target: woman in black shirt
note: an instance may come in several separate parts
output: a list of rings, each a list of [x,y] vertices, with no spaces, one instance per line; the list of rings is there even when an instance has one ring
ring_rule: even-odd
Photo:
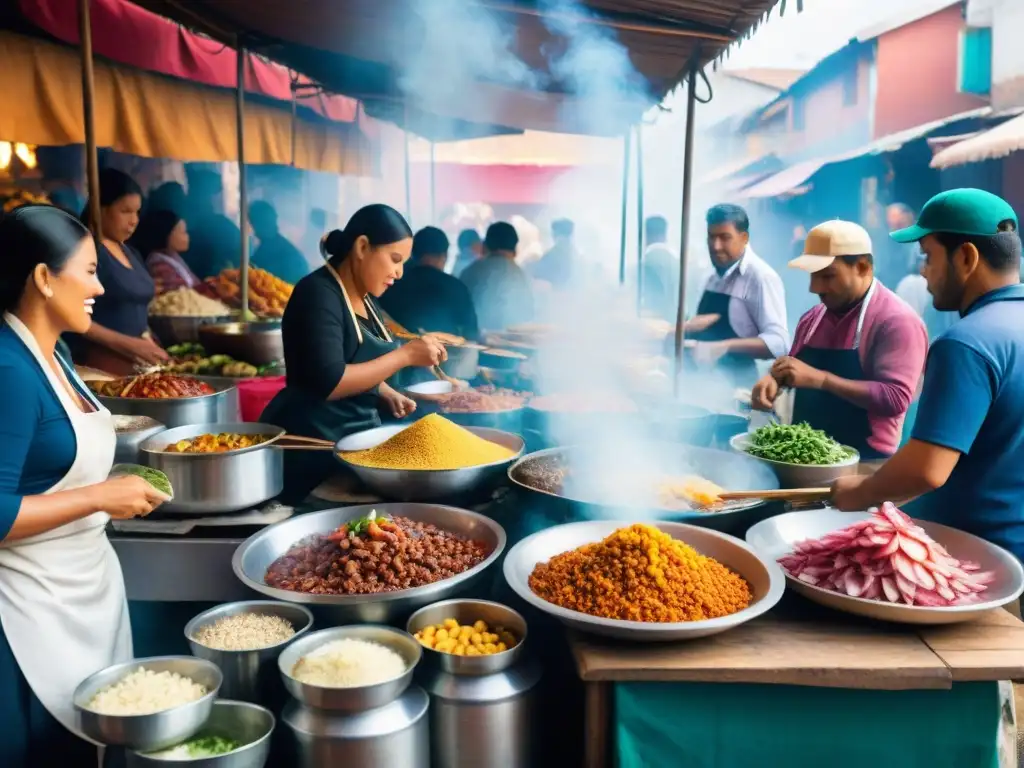
[[[331,231],[320,244],[328,264],[298,281],[285,311],[282,328],[287,375],[286,386],[268,405],[260,420],[286,429],[289,433],[332,440],[381,425],[378,407],[386,407],[398,418],[414,411],[415,403],[389,386],[385,381],[405,367],[433,367],[447,358],[443,344],[428,336],[400,346],[390,337],[374,301],[401,277],[412,248],[412,231],[400,213],[385,205],[375,204],[357,210],[344,229]],[[302,501],[336,466],[331,455],[289,452],[285,456],[285,499],[296,503]]]
[[[70,339],[76,362],[117,375],[131,374],[136,364],[156,364],[168,359],[166,352],[150,337],[148,326],[148,305],[154,295],[154,284],[140,256],[127,242],[137,228],[142,200],[141,189],[131,177],[116,169],[108,168],[100,173],[100,196],[102,239],[98,245],[97,274],[105,292],[95,300],[92,326],[83,336]]]

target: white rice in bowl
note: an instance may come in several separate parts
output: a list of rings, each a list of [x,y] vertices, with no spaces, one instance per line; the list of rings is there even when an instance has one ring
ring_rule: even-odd
[[[301,682],[322,687],[339,688],[369,686],[393,680],[406,672],[408,664],[398,653],[382,644],[358,639],[344,638],[326,643],[299,660],[292,669],[292,677]]]
[[[170,671],[155,671],[140,667],[112,685],[99,691],[86,705],[87,709],[100,714],[118,716],[129,716],[150,714],[163,711],[198,700],[208,693],[206,687],[195,682],[191,679]]]

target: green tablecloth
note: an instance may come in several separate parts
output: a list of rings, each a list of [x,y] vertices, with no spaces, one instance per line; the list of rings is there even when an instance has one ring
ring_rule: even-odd
[[[624,683],[615,685],[615,730],[619,768],[835,768],[894,767],[903,768],[998,768],[998,734],[1001,710],[998,683],[960,683],[949,690],[874,691],[770,685],[683,683]]]

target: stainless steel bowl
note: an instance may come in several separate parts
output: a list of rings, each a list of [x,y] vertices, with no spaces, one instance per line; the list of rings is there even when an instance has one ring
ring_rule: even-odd
[[[170,429],[151,437],[140,445],[140,452],[146,464],[165,473],[170,480],[175,494],[174,499],[161,507],[164,512],[184,514],[214,514],[249,509],[280,494],[284,484],[283,453],[273,445],[284,433],[284,429],[268,424],[240,423],[197,424]],[[224,432],[273,435],[271,441],[252,447],[223,453],[191,454],[167,452],[166,447],[179,440],[192,438],[210,432]]]
[[[93,741],[109,746],[119,746],[142,751],[155,751],[176,745],[194,736],[208,719],[222,681],[221,670],[212,662],[188,656],[166,656],[134,660],[109,667],[86,678],[74,691],[73,700],[79,730]],[[190,679],[206,688],[208,693],[196,701],[151,714],[124,716],[100,714],[90,710],[86,707],[98,692],[115,684],[141,667],[157,672],[169,671]]]
[[[300,515],[270,526],[253,535],[239,546],[232,559],[233,570],[244,585],[275,600],[298,603],[320,609],[335,622],[359,622],[388,623],[403,620],[409,613],[431,603],[467,592],[499,558],[505,547],[506,535],[500,525],[491,519],[470,511],[439,505],[407,503],[391,503],[338,508]],[[492,553],[482,562],[462,573],[445,580],[410,589],[362,595],[318,595],[279,589],[268,586],[264,580],[268,567],[298,543],[312,535],[329,533],[345,523],[375,510],[380,514],[399,516],[434,525],[443,530],[485,543]]]
[[[257,600],[230,603],[218,606],[197,615],[186,625],[184,633],[194,656],[213,662],[219,667],[224,677],[221,692],[227,698],[251,702],[260,702],[261,693],[267,686],[267,677],[276,677],[275,660],[285,648],[310,630],[314,621],[312,613],[303,606],[293,603]],[[212,648],[197,641],[195,636],[199,629],[222,619],[242,614],[256,614],[277,616],[290,622],[296,633],[286,640],[274,645],[250,650],[227,650]]]
[[[519,640],[515,646],[503,652],[484,656],[461,656],[437,651],[423,646],[423,666],[432,669],[440,669],[451,674],[473,676],[492,674],[511,667],[520,658],[527,635],[527,626],[525,620],[519,613],[508,607],[491,601],[460,599],[454,599],[435,603],[419,610],[409,618],[405,629],[412,635],[428,626],[439,625],[446,619],[455,619],[461,625],[471,625],[481,619],[491,628],[502,627],[510,632]]]
[[[447,375],[453,378],[467,381],[476,377],[479,370],[479,360],[480,352],[478,348],[474,347],[447,346],[448,359],[440,367]]]
[[[99,401],[114,415],[124,415],[147,416],[171,428],[194,424],[211,424],[236,421],[240,418],[238,393],[234,383],[223,379],[207,379],[201,376],[193,376],[197,379],[207,381],[216,390],[212,394],[188,398],[144,398],[98,397]]]
[[[147,416],[138,416],[116,415],[113,418],[116,436],[115,463],[128,463],[135,464],[144,463],[140,460],[139,449],[140,445],[148,439],[165,430],[166,426]]]
[[[852,455],[842,462],[832,465],[801,465],[761,458],[746,452],[749,445],[749,433],[744,432],[731,437],[729,444],[733,451],[743,454],[770,467],[775,473],[782,489],[827,487],[837,478],[857,473],[861,455],[851,447]]]
[[[410,634],[394,628],[378,625],[352,625],[313,632],[288,647],[279,657],[278,664],[285,686],[294,698],[308,706],[320,709],[348,712],[358,712],[387,705],[402,695],[411,682],[415,668],[422,656],[422,647]],[[296,665],[302,658],[329,642],[346,638],[374,642],[386,646],[401,656],[406,665],[405,671],[398,677],[372,685],[345,687],[325,687],[299,681],[292,674]]]
[[[526,442],[518,435],[484,427],[466,427],[472,434],[507,448],[514,453],[509,458],[483,465],[451,470],[407,470],[364,467],[348,462],[342,452],[365,450],[376,447],[408,427],[407,423],[380,427],[356,433],[339,440],[335,447],[338,460],[353,471],[363,484],[384,498],[400,501],[430,501],[456,498],[464,494],[480,492],[489,486],[500,483],[508,467],[522,455]]]
[[[840,611],[879,620],[910,624],[931,625],[957,623],[972,620],[993,609],[1002,607],[1018,599],[1024,592],[1024,568],[1014,556],[1005,550],[980,538],[954,528],[921,520],[915,520],[932,538],[948,550],[953,557],[979,563],[983,571],[993,571],[996,575],[995,581],[982,593],[983,602],[945,607],[912,606],[852,597],[816,587],[785,574],[790,587],[815,602]],[[807,539],[814,539],[868,517],[868,512],[842,512],[829,508],[822,510],[810,510],[791,512],[767,519],[751,527],[746,535],[747,542],[764,557],[774,561],[792,551],[794,543]]]
[[[630,521],[591,521],[556,526],[531,535],[513,547],[505,559],[504,574],[509,586],[523,599],[539,610],[555,617],[570,627],[584,632],[637,642],[661,642],[687,640],[718,634],[747,622],[767,612],[782,598],[785,582],[781,567],[772,560],[764,559],[742,541],[726,534],[681,523],[652,522],[655,527],[732,569],[749,583],[753,599],[748,607],[732,615],[700,621],[669,623],[641,622],[601,618],[557,606],[541,598],[530,589],[528,580],[535,567],[557,555],[601,540],[618,529],[632,525]]]
[[[229,315],[219,316],[169,316],[151,315],[148,319],[148,325],[164,347],[168,347],[183,343],[195,343],[199,341],[199,328],[204,325],[229,322],[233,319]]]
[[[224,755],[190,760],[173,760],[157,757],[150,753],[131,751],[127,752],[127,765],[131,768],[187,764],[201,768],[264,768],[270,755],[271,738],[276,722],[273,714],[266,708],[251,703],[221,699],[214,702],[209,718],[198,734],[206,733],[232,739],[243,745],[237,749]]]
[[[284,358],[283,340],[280,321],[265,321],[252,323],[236,322],[207,324],[200,327],[198,331],[199,340],[208,354],[223,354],[244,362],[259,366],[282,362]]]

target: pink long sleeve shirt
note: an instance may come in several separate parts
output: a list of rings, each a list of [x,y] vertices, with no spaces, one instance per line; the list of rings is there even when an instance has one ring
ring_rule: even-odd
[[[879,282],[866,309],[859,351],[859,356],[868,388],[870,403],[867,409],[871,433],[866,442],[876,450],[888,456],[899,448],[904,420],[910,405],[917,393],[927,356],[928,336],[924,323],[910,306]],[[851,349],[854,342],[861,303],[840,314],[828,311],[820,304],[803,315],[796,328],[790,354],[795,357],[805,347],[832,349]],[[820,315],[822,320],[813,328]]]

